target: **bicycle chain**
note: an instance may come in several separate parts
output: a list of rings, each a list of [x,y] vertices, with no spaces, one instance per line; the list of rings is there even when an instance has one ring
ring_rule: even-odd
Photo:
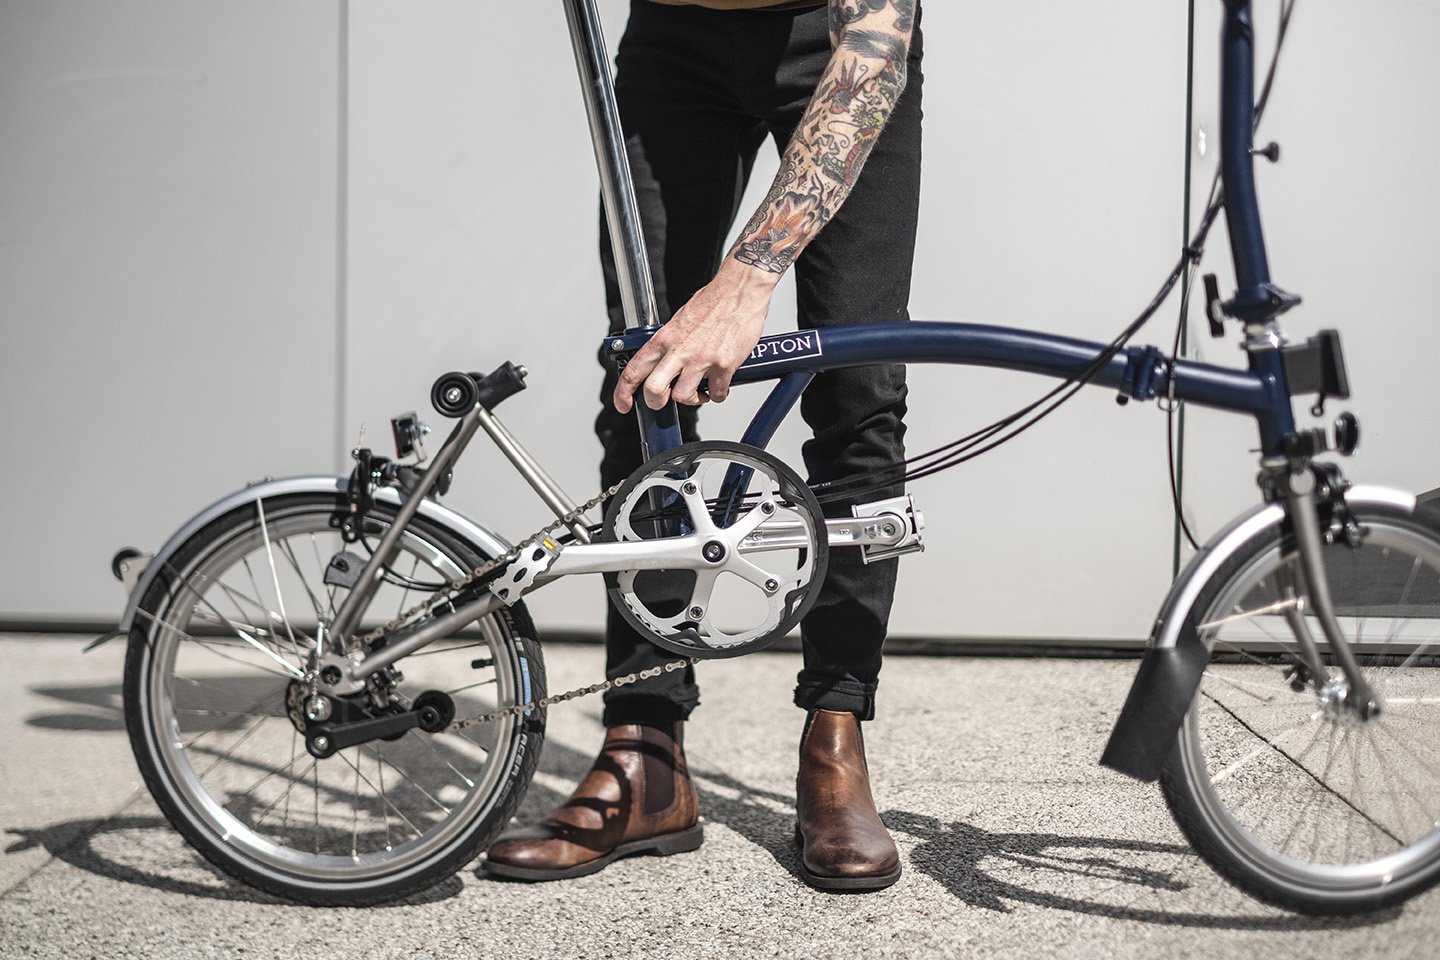
[[[353,640],[354,647],[365,646],[457,595],[459,591],[513,561],[527,548],[576,521],[614,495],[623,484],[617,483],[516,544],[508,551],[476,567],[465,577],[449,584],[439,592],[416,606],[399,614],[388,623]],[[694,657],[675,661],[613,679],[455,721],[445,728],[445,732],[455,733],[468,727],[526,713],[533,709],[542,708],[656,677],[699,663],[699,658]]]
[[[506,552],[476,567],[466,576],[449,584],[434,595],[416,606],[399,614],[386,624],[354,639],[351,643],[351,649],[367,646],[393,630],[405,625],[416,616],[430,612],[433,608],[457,595],[464,588],[516,559],[522,551],[561,528],[579,520],[587,513],[613,496],[622,484],[617,483],[513,546]]]
[[[468,727],[512,716],[519,716],[536,708],[547,708],[554,704],[603,692],[610,689],[628,685],[697,664],[701,658],[691,657],[633,673],[611,680],[574,689],[525,703],[501,708],[491,712],[452,722],[445,732],[453,733]]]

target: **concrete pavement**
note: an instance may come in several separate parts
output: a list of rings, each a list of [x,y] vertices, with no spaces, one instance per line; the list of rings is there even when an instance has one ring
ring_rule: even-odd
[[[415,902],[364,910],[314,909],[277,901],[214,872],[169,827],[139,783],[120,718],[120,643],[81,657],[82,637],[0,637],[0,686],[12,707],[0,721],[0,957],[836,957],[1256,957],[1432,957],[1440,930],[1440,893],[1433,891],[1385,914],[1340,922],[1311,920],[1267,908],[1228,887],[1186,848],[1155,787],[1132,783],[1095,764],[1133,673],[1135,662],[901,657],[887,661],[880,718],[866,728],[878,803],[901,848],[906,873],[894,888],[864,896],[819,894],[799,881],[792,840],[794,752],[802,716],[788,704],[797,655],[762,654],[700,667],[704,705],[686,734],[708,831],[701,851],[672,858],[623,860],[600,874],[560,884],[526,885],[490,881],[470,867]],[[555,802],[586,767],[600,734],[598,698],[554,707],[540,769],[521,815],[539,814]],[[599,647],[557,645],[546,649],[552,691],[594,681],[602,671]]]

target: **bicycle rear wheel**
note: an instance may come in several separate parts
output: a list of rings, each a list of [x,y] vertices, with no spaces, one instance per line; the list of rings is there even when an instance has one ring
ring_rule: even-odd
[[[1189,609],[1175,612],[1211,648],[1211,658],[1160,783],[1178,825],[1203,857],[1231,882],[1262,900],[1307,914],[1340,914],[1371,910],[1406,899],[1440,879],[1440,559],[1440,528],[1429,514],[1370,504],[1353,511],[1365,534],[1358,546],[1347,543],[1338,524],[1325,532],[1324,563],[1340,623],[1363,672],[1382,700],[1382,713],[1367,720],[1342,705],[1343,679],[1307,601],[1292,538],[1280,527],[1270,527],[1243,544],[1204,586]],[[1315,690],[1290,618],[1298,616],[1309,627],[1333,681],[1324,691]]]
[[[543,710],[453,732],[425,733],[415,728],[392,740],[375,740],[316,760],[305,748],[302,676],[322,617],[329,620],[345,594],[343,571],[356,572],[394,515],[385,504],[371,508],[363,544],[344,544],[337,527],[346,503],[333,495],[301,494],[253,501],[214,520],[181,547],[142,599],[128,647],[124,686],[126,723],[137,762],[156,802],[175,827],[214,865],[248,883],[289,899],[318,904],[369,904],[414,894],[462,868],[505,825],[529,784],[543,739]],[[399,661],[395,690],[403,704],[432,689],[449,694],[460,718],[544,696],[544,670],[533,627],[521,605],[483,617],[471,632],[437,642]],[[417,604],[427,591],[459,578],[486,558],[458,534],[418,516],[407,530],[366,617],[367,628]]]

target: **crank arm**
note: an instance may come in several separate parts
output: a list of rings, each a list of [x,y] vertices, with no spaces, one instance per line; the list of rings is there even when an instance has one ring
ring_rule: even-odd
[[[681,569],[702,570],[719,565],[719,561],[707,560],[703,553],[708,543],[724,544],[715,537],[690,535],[684,537],[622,542],[610,542],[566,545],[544,572],[536,578],[536,585],[572,574],[618,572],[632,570],[677,570]]]
[[[322,723],[310,727],[306,734],[306,747],[308,752],[318,759],[324,759],[343,749],[380,739],[397,737],[421,725],[419,712],[413,710],[354,722],[337,724]]]
[[[825,522],[830,547],[893,546],[905,539],[909,524],[896,513],[884,513],[877,516],[853,518],[829,518]],[[806,547],[808,541],[805,527],[799,520],[771,520],[740,542],[741,553],[755,553]]]

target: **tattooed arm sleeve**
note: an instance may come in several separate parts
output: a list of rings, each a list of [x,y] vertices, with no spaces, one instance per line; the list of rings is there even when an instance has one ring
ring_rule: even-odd
[[[807,109],[782,155],[779,173],[763,204],[743,229],[729,255],[736,260],[774,274],[783,274],[845,201],[905,85],[907,56],[913,28],[916,0],[829,0],[830,35],[834,52]]]

